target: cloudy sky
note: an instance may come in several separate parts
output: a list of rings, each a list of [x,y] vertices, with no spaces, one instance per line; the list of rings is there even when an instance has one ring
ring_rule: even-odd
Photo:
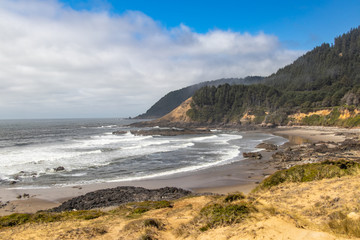
[[[330,10],[339,11],[335,1],[319,1],[318,5],[314,4],[299,6],[282,6],[281,11],[275,5],[273,15],[261,13],[254,5],[239,5],[239,1],[198,1],[192,6],[190,1],[111,1],[93,0],[89,1],[31,0],[0,0],[0,118],[62,118],[85,117],[122,117],[135,116],[146,111],[151,105],[168,92],[203,81],[232,77],[244,77],[250,75],[269,75],[322,42],[330,42],[334,37],[355,27],[360,23],[359,13],[360,9],[355,0],[348,8],[347,17],[342,12],[335,17]],[[329,21],[335,23],[330,31]],[[181,2],[181,6],[168,3]],[[268,13],[273,10],[267,6]],[[319,16],[315,13],[329,14]],[[325,22],[327,15],[330,20]],[[341,21],[347,20],[346,24]]]

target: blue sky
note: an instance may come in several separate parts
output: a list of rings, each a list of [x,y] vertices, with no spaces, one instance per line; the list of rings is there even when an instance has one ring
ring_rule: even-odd
[[[243,77],[257,75],[266,76],[291,63],[300,56],[324,42],[332,43],[335,37],[360,25],[360,1],[242,1],[224,0],[220,1],[132,0],[115,1],[109,0],[0,0],[0,118],[62,118],[85,117],[122,117],[135,116],[144,112],[168,92],[201,82],[225,78]]]
[[[237,32],[247,32],[255,34],[261,31],[267,34],[272,34],[278,37],[282,43],[293,49],[310,50],[324,42],[332,43],[335,37],[356,27],[360,24],[360,1],[356,0],[331,0],[271,1],[261,0],[263,1],[209,0],[136,0],[108,0],[104,1],[100,0],[63,0],[62,2],[71,7],[80,10],[84,9],[97,11],[106,9],[115,14],[121,14],[129,10],[140,11],[157,21],[167,28],[175,27],[182,23],[188,26],[196,32],[203,33],[213,29],[231,30]]]

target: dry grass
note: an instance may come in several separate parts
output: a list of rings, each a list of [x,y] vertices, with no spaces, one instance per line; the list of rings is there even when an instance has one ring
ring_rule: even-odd
[[[171,202],[154,202],[132,203],[107,212],[91,211],[61,213],[57,215],[53,213],[38,213],[38,215],[12,215],[2,219],[3,226],[0,230],[0,239],[157,239],[161,240],[182,239],[293,239],[344,239],[360,237],[360,176],[356,174],[307,182],[286,182],[256,191],[247,196],[240,193],[236,193],[225,196],[207,196],[187,198]]]

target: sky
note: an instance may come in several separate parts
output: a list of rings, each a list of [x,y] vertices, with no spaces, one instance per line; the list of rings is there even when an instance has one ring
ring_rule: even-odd
[[[266,76],[291,63],[298,57],[322,43],[333,43],[334,38],[360,25],[360,4],[358,0],[326,1],[279,1],[191,0],[123,0],[119,1],[107,0],[0,0],[0,119],[120,117],[135,116],[144,112],[168,92],[201,82],[223,78],[252,76],[257,75]]]

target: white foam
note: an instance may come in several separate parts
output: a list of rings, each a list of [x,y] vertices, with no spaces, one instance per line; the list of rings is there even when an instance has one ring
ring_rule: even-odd
[[[113,128],[118,126],[116,125],[107,125],[99,127],[100,128]]]
[[[84,139],[79,139],[66,142],[44,145],[36,145],[8,148],[0,149],[0,179],[7,179],[12,175],[24,170],[31,172],[35,172],[38,176],[44,174],[62,174],[66,176],[80,177],[86,175],[86,170],[90,167],[96,167],[108,165],[112,163],[120,164],[131,159],[152,154],[170,152],[184,149],[181,154],[187,152],[194,155],[195,161],[189,161],[185,167],[170,170],[157,173],[141,173],[146,176],[135,176],[111,180],[114,181],[127,181],[165,176],[185,172],[194,171],[219,165],[227,164],[242,159],[239,148],[243,147],[250,150],[259,150],[254,148],[257,142],[256,137],[263,138],[261,139],[272,137],[271,135],[260,135],[246,141],[231,141],[244,138],[239,134],[230,134],[218,133],[211,135],[194,136],[192,135],[173,137],[135,136],[130,131],[121,135],[114,135],[110,132]],[[59,166],[63,166],[67,172],[74,170],[84,170],[72,175],[54,171],[53,169]],[[88,181],[80,181],[81,183],[100,182],[106,181],[103,179],[96,179]],[[101,151],[101,149],[111,149],[108,151]]]
[[[218,136],[216,135],[210,135],[212,136],[197,137],[189,139],[191,141],[196,142],[207,141],[209,140],[218,138]]]
[[[58,143],[53,145],[43,146],[44,145],[16,148],[0,152],[0,161],[1,175],[12,175],[24,170],[31,172],[42,173],[54,173],[50,170],[62,165],[68,171],[79,169],[85,169],[91,166],[101,166],[109,164],[113,159],[120,158],[125,158],[151,154],[159,152],[167,152],[189,147],[193,146],[193,143],[177,141],[173,142],[169,140],[160,138],[154,138],[151,136],[135,136],[129,132],[123,135],[110,135],[106,133],[104,135],[94,136],[88,139],[78,140],[67,143]],[[105,148],[113,149],[113,151],[100,151]]]
[[[152,174],[144,176],[131,177],[127,178],[111,180],[106,181],[108,182],[114,182],[131,181],[147,179],[166,176],[171,175],[188,172],[198,171],[204,169],[216,166],[227,164],[234,162],[234,158],[238,156],[240,152],[237,148],[233,148],[233,149],[227,152],[227,154],[217,161],[213,162],[209,162],[205,164],[186,167],[181,168],[167,171],[159,173]]]

